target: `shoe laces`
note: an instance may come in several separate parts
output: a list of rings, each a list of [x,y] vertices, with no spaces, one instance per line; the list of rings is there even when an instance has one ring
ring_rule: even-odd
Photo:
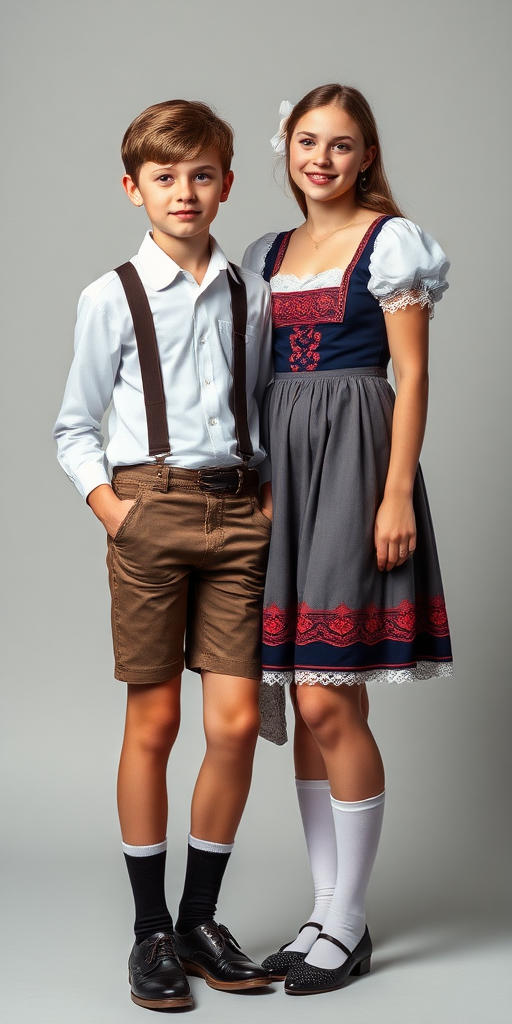
[[[233,943],[238,950],[242,951],[239,944],[230,931],[225,925],[221,924],[218,927],[219,932],[226,938]]]
[[[145,959],[149,966],[156,960],[168,957],[176,958],[176,952],[173,937],[166,934],[161,934],[155,938],[149,947]]]

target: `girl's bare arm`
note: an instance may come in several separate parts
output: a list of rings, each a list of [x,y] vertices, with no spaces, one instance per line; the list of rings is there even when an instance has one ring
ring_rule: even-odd
[[[428,393],[428,309],[415,304],[391,314],[385,314],[387,333],[397,388],[397,395],[393,418],[391,453],[383,500],[377,512],[374,534],[378,566],[381,571],[391,569],[396,565],[401,565],[414,550],[416,545],[416,529],[412,498],[414,482],[426,424]]]

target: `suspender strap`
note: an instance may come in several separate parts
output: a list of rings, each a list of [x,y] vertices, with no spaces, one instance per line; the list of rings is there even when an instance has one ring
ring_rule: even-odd
[[[124,289],[132,317],[140,364],[148,431],[149,455],[158,457],[170,454],[167,417],[159,354],[153,317],[145,290],[137,271],[131,261],[115,268]],[[227,275],[231,296],[233,327],[233,406],[237,444],[237,454],[247,464],[253,455],[247,417],[246,372],[246,344],[245,339],[247,315],[247,298],[245,284],[240,278],[234,266],[230,264],[234,277],[228,271]]]
[[[237,453],[246,465],[254,454],[250,437],[247,414],[246,361],[246,342],[245,338],[247,318],[247,297],[245,285],[239,276],[234,264],[230,264],[233,275],[228,272],[227,277],[231,295],[231,299],[233,326],[233,406],[237,444]]]
[[[153,317],[146,293],[136,269],[130,261],[116,268],[125,292],[133,321],[141,371],[148,432],[148,451],[150,456],[168,455],[171,451],[169,440],[167,417],[159,354]]]

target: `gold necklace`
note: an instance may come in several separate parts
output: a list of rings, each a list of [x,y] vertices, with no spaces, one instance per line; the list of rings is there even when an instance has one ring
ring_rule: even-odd
[[[355,221],[359,213],[359,209],[352,219],[346,224],[336,229],[329,234],[325,236],[317,241],[314,239],[308,230],[305,223],[305,228],[306,232],[315,246],[316,250],[318,250],[319,245],[332,236],[336,233],[347,228]]]

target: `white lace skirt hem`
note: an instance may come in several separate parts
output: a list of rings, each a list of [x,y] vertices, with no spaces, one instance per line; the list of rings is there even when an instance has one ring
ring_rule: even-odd
[[[351,685],[372,682],[402,683],[422,679],[451,676],[453,672],[453,664],[449,662],[435,662],[421,661],[415,666],[404,668],[389,668],[369,669],[358,671],[324,670],[299,669],[291,671],[263,670],[262,683],[269,685],[286,685],[294,682],[299,685]]]

